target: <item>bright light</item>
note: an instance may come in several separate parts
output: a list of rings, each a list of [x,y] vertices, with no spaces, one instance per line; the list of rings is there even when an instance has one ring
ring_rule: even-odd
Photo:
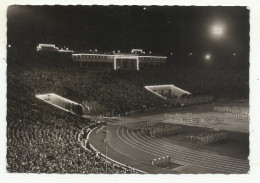
[[[173,53],[170,54],[173,55]]]
[[[143,10],[146,10],[148,8],[144,7],[143,6]]]
[[[233,53],[233,56],[237,55],[235,54],[237,53]]]
[[[11,48],[11,45],[9,43],[8,47]]]
[[[205,57],[206,60],[210,60],[211,59],[211,55],[210,54],[206,54]]]
[[[223,27],[221,27],[216,25],[214,26],[213,27],[213,31],[212,29],[213,33],[213,34],[220,35],[224,34],[223,33]]]
[[[217,38],[224,36],[225,26],[224,25],[219,23],[215,23],[214,26],[213,24],[210,31],[213,36]]]
[[[120,50],[118,50],[118,53],[120,53]]]

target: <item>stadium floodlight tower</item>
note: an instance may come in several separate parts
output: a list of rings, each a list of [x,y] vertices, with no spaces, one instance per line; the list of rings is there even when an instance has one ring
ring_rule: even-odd
[[[157,65],[158,67],[166,62],[167,57],[163,56],[147,55],[146,56],[142,49],[132,49],[131,53],[122,53],[119,49],[117,53],[114,49],[113,54],[89,53],[78,53],[72,54],[72,60],[80,63],[84,62],[88,63],[90,62],[95,63],[99,63],[99,65],[106,63],[110,64],[111,67],[112,65],[114,70],[139,70],[141,66],[142,67],[152,65]]]

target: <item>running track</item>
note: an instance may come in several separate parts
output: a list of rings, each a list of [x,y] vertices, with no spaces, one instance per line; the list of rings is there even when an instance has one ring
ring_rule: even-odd
[[[114,149],[123,154],[126,154],[128,157],[141,152],[143,155],[140,157],[153,157],[155,158],[170,155],[173,161],[173,162],[185,165],[183,168],[185,171],[185,167],[199,167],[208,170],[208,174],[214,172],[214,173],[235,174],[247,173],[249,169],[249,161],[244,159],[240,159],[228,157],[210,153],[202,152],[197,151],[186,148],[164,141],[160,139],[152,138],[139,131],[130,131],[123,126],[118,126],[115,128],[110,128],[108,138],[109,143]],[[124,146],[130,146],[132,153],[128,153],[129,151],[125,151]],[[113,142],[115,137],[119,139],[121,143],[116,142],[116,143]],[[147,161],[147,158],[141,158],[140,161]],[[137,157],[131,157],[136,158]]]
[[[124,164],[127,164],[149,173],[213,173],[236,174],[247,173],[249,170],[249,161],[245,159],[239,159],[221,155],[199,151],[187,148],[174,144],[174,142],[167,142],[161,139],[152,138],[139,131],[130,131],[122,126],[122,124],[134,121],[136,121],[136,117],[132,117],[131,119],[127,118],[122,118],[122,120],[107,125],[108,132],[107,134],[108,150],[107,155],[111,158]],[[173,162],[183,165],[185,165],[173,170],[158,170],[158,167],[151,166],[151,160],[160,157],[170,155]],[[98,129],[90,135],[90,143],[98,150],[104,153],[104,134]],[[199,111],[207,109],[213,106],[218,105],[214,103],[214,104],[186,108],[185,111]],[[138,118],[161,121],[166,117],[160,114],[153,115],[142,117],[138,117]],[[227,106],[227,103],[222,104],[223,105]]]

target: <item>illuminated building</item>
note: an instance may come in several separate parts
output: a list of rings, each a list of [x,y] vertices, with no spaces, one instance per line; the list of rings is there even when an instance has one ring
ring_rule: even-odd
[[[81,65],[83,63],[95,65],[99,65],[100,67],[104,66],[104,65],[114,69],[115,70],[139,70],[145,67],[156,67],[165,64],[167,57],[163,56],[157,56],[145,55],[143,51],[139,49],[133,49],[131,53],[122,53],[104,54],[82,53],[72,54],[72,57],[73,61],[81,63],[79,64]]]

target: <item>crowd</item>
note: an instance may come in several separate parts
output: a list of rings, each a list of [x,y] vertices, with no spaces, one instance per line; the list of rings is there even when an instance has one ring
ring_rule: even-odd
[[[184,117],[183,120],[185,123],[199,124],[203,124],[201,125],[205,124],[218,125],[223,124],[224,120],[225,119],[214,116],[203,116],[201,117],[194,117],[196,118],[188,117]]]
[[[169,94],[163,94],[163,96],[167,98],[167,100],[175,106],[182,106],[194,104],[200,104],[213,102],[212,101],[213,98],[211,94],[192,95],[190,95],[184,94],[183,96],[179,97]]]
[[[126,124],[123,126],[129,130],[136,131],[141,131],[146,134],[152,137],[155,137],[160,138],[166,136],[168,136],[183,132],[181,126],[179,126],[171,124],[164,123],[152,122],[149,120],[142,120],[144,121],[140,121]]]
[[[212,102],[212,95],[210,94],[202,94],[200,95],[185,95],[181,97],[178,101],[180,104],[185,105],[195,104],[208,103]]]
[[[135,85],[132,81],[128,81],[116,76],[116,73],[112,74],[109,74],[101,72],[91,72],[75,71],[72,69],[53,69],[33,68],[34,69],[19,70],[17,69],[9,71],[10,77],[14,77],[22,83],[32,88],[34,93],[39,94],[52,92],[69,99],[81,104],[83,104],[87,101],[95,101],[104,106],[104,115],[110,116],[122,116],[132,112],[140,112],[154,108],[159,108],[164,106],[164,101],[148,92],[141,86]]]
[[[78,141],[78,134],[83,127],[87,126],[91,129],[98,125],[98,122],[89,120],[76,115],[71,114],[49,105],[34,97],[33,93],[33,89],[13,78],[8,80],[7,109],[7,166],[6,164],[8,172],[31,173],[135,173],[135,171],[129,168],[123,167],[110,162],[106,163],[105,159],[97,156],[95,152],[89,152],[83,149]]]
[[[209,124],[214,125],[218,125],[223,124],[224,120],[223,118],[212,115],[208,115],[207,113],[199,113],[197,114],[193,113],[189,113],[181,114],[177,113],[173,115],[166,114],[168,115],[165,115],[171,119],[175,119],[180,120],[184,123],[188,123],[196,125],[205,125]]]
[[[143,71],[138,73],[138,82],[143,83],[147,85],[166,84],[173,84],[183,89],[192,93],[211,93],[213,97],[213,100],[218,99],[224,98],[231,99],[249,99],[249,69],[248,65],[242,67],[236,68],[237,63],[229,66],[218,64],[214,64],[214,67],[205,64],[199,65],[192,62],[188,63],[178,64],[178,60],[168,61],[172,63],[166,64],[166,67],[143,70]],[[201,100],[198,94],[194,100]],[[204,101],[205,100],[210,100],[210,98],[205,97]],[[187,101],[192,101],[187,96]]]
[[[191,139],[192,143],[195,143],[200,145],[204,145],[209,144],[214,142],[226,140],[228,137],[228,132],[226,131],[211,131],[209,132],[201,133],[200,135],[194,136],[190,136],[189,138]]]
[[[231,107],[214,107],[214,110],[218,112],[226,112],[235,113],[239,113],[248,114],[249,112],[249,107],[243,107],[233,106]]]
[[[225,117],[227,117],[235,119],[249,119],[249,107],[243,107],[234,106],[230,107],[214,107],[214,111],[225,113]]]
[[[87,101],[95,101],[104,106],[105,115],[120,116],[135,112],[140,112],[156,108],[162,108],[166,106],[170,106],[170,102],[163,100],[144,89],[144,85],[167,84],[173,84],[192,93],[194,96],[185,96],[177,100],[176,104],[189,104],[210,102],[213,94],[215,97],[225,96],[222,91],[225,89],[225,93],[232,93],[232,96],[241,95],[245,95],[236,92],[245,92],[245,89],[236,89],[235,92],[229,92],[230,88],[235,89],[234,86],[240,86],[242,82],[246,78],[240,78],[241,82],[236,81],[232,82],[230,81],[228,86],[224,83],[223,77],[228,77],[227,81],[231,80],[233,77],[222,74],[223,68],[218,72],[215,70],[207,71],[211,68],[201,68],[199,73],[187,68],[183,68],[179,66],[175,67],[170,70],[164,68],[140,71],[119,71],[115,72],[101,71],[90,71],[84,67],[81,68],[70,60],[59,55],[45,55],[41,56],[33,56],[30,58],[22,58],[26,61],[16,62],[11,62],[9,69],[14,74],[22,80],[21,82],[32,87],[35,93],[46,93],[51,91],[64,97],[75,101],[79,103],[83,103]],[[196,93],[201,93],[204,91],[212,93],[212,95],[194,95]],[[231,69],[228,74],[236,76]],[[218,76],[222,82],[215,82]],[[243,76],[240,71],[238,78]],[[203,76],[210,74],[207,78]],[[13,57],[7,59],[12,60]],[[222,84],[226,86],[218,86]],[[174,102],[177,99],[173,98]]]
[[[74,113],[79,115],[83,115],[84,114],[83,111],[83,107],[80,105],[72,103],[66,102],[65,103],[65,109],[66,109]]]
[[[167,136],[170,136],[183,132],[182,127],[180,126],[175,125],[171,124],[167,124],[157,123],[156,125],[142,128],[140,130],[146,134],[152,137],[156,137],[159,138]]]
[[[140,112],[156,108],[165,108],[165,101],[158,97],[150,93],[143,88],[144,85],[173,83],[182,88],[191,92],[198,91],[202,88],[211,89],[214,91],[214,95],[218,96],[235,91],[233,95],[239,97],[243,96],[247,97],[248,92],[243,83],[247,80],[247,74],[235,74],[231,71],[226,75],[212,71],[206,75],[207,69],[200,72],[194,72],[197,69],[189,70],[190,67],[185,70],[178,69],[160,70],[155,69],[141,72],[104,72],[88,71],[86,67],[79,68],[77,64],[72,63],[70,58],[59,55],[43,55],[39,56],[31,55],[27,52],[8,53],[7,62],[7,171],[12,172],[59,173],[106,173],[131,173],[134,171],[111,163],[106,164],[105,160],[94,153],[86,151],[82,148],[77,140],[77,136],[80,130],[84,127],[94,128],[97,124],[96,122],[77,116],[55,108],[35,98],[35,94],[54,93],[74,101],[81,104],[85,101],[95,101],[104,106],[104,115],[111,116],[121,116],[133,112]],[[169,135],[181,132],[181,128],[173,125],[161,125],[157,126],[147,120],[144,126],[137,124],[135,128],[141,129],[154,136],[160,137],[164,135]],[[193,137],[200,142],[224,139],[225,132]],[[233,74],[231,78],[232,82],[230,80],[229,73]],[[222,84],[215,84],[221,80]],[[202,83],[202,78],[206,79]]]
[[[135,122],[132,123],[128,123],[124,124],[124,128],[125,127],[130,130],[134,131],[136,130],[140,130],[140,129],[154,126],[154,122],[152,122],[149,120],[144,120]]]

